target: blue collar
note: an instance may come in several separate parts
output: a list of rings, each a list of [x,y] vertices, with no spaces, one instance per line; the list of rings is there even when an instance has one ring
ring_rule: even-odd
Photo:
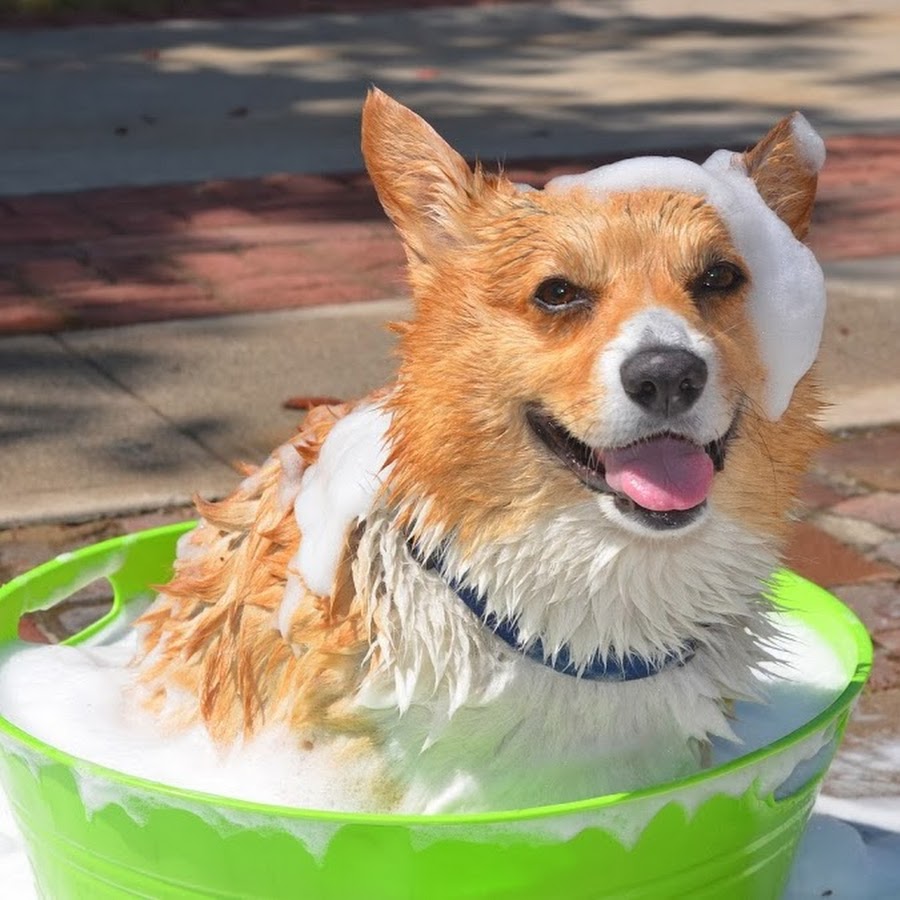
[[[696,650],[695,641],[689,640],[678,650],[670,651],[660,658],[652,660],[630,653],[621,658],[609,653],[604,660],[599,652],[581,669],[572,661],[569,645],[563,645],[555,655],[548,658],[540,638],[535,638],[523,644],[515,620],[497,618],[495,613],[487,611],[485,597],[472,587],[448,575],[444,568],[444,554],[442,548],[424,560],[414,542],[409,540],[408,545],[413,558],[427,570],[432,571],[442,578],[467,607],[501,640],[517,652],[562,674],[593,681],[626,682],[651,677],[666,669],[683,666],[694,657]]]

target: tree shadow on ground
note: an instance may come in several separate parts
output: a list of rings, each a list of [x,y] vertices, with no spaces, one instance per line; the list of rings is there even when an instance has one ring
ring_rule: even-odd
[[[762,100],[752,87],[773,68],[829,85],[845,33],[868,22],[865,13],[785,13],[766,19],[749,13],[732,15],[636,14],[624,0],[570,7],[501,5],[481,8],[476,21],[467,9],[435,9],[418,13],[351,14],[247,21],[234,28],[214,21],[168,22],[148,28],[119,30],[108,42],[102,31],[85,32],[83,53],[73,60],[71,46],[50,32],[0,35],[0,56],[11,91],[4,142],[18,151],[33,132],[57,130],[52,152],[43,151],[48,186],[56,176],[82,186],[96,160],[80,160],[78,150],[88,145],[102,158],[105,183],[190,180],[295,171],[359,170],[358,111],[367,87],[375,83],[421,111],[466,155],[489,159],[547,154],[597,152],[715,144],[752,139],[796,104],[788,80]],[[807,111],[824,128],[841,126],[841,111],[820,105]],[[684,75],[693,76],[675,102],[652,88]],[[594,71],[608,82],[613,100],[597,104],[595,90],[585,90]],[[115,79],[126,90],[98,91],[98,79]],[[723,99],[717,81],[731,76],[735,89]],[[178,146],[170,167],[164,147]]]
[[[0,342],[0,450],[10,462],[15,454],[40,454],[48,439],[63,447],[73,470],[92,468],[111,473],[169,473],[173,475],[195,469],[201,450],[185,455],[186,441],[173,441],[173,435],[207,448],[228,426],[223,420],[208,416],[194,416],[173,421],[129,394],[110,378],[109,372],[132,377],[141,371],[147,379],[165,362],[155,352],[109,350],[88,360],[71,353],[49,337]]]

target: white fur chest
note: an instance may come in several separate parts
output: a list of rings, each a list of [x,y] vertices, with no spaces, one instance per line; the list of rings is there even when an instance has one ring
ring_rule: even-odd
[[[685,666],[673,666],[652,677],[623,683],[590,681],[559,673],[518,653],[493,634],[436,573],[424,569],[411,555],[405,539],[378,511],[369,518],[355,570],[356,587],[368,596],[378,664],[362,685],[357,702],[376,718],[384,738],[387,773],[401,785],[403,811],[432,813],[520,807],[571,800],[639,787],[687,774],[698,767],[700,743],[709,735],[730,735],[721,700],[752,695],[751,668],[764,654],[748,627],[764,637],[767,629],[757,598],[760,582],[770,573],[774,561],[760,540],[721,520],[684,541],[653,541],[651,550],[630,538],[623,540],[588,504],[513,541],[484,549],[464,565],[450,553],[447,563],[485,593],[491,610],[517,619],[523,638],[539,634],[549,651],[567,643],[577,661],[601,646],[651,656],[689,639],[697,649]]]

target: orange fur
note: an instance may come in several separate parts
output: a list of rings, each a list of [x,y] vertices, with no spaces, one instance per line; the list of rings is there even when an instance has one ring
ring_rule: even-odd
[[[367,736],[365,725],[341,709],[358,679],[369,641],[348,571],[354,543],[348,543],[331,598],[308,593],[290,623],[289,641],[284,640],[273,621],[284,591],[289,566],[301,539],[291,507],[282,508],[277,500],[282,464],[274,457],[229,497],[219,503],[196,502],[203,522],[189,537],[192,553],[177,563],[175,577],[163,589],[161,600],[136,623],[142,632],[142,655],[136,660],[149,707],[161,715],[167,709],[168,694],[181,692],[196,699],[196,704],[173,704],[177,714],[170,724],[181,727],[203,720],[216,740],[230,742],[270,721],[285,722],[306,740],[313,740],[317,728],[326,727]],[[306,463],[314,462],[321,445],[334,423],[353,409],[355,404],[314,408],[291,444]]]
[[[786,117],[779,122],[762,140],[744,155],[748,173],[754,180],[760,194],[769,206],[787,223],[798,238],[804,239],[808,232],[817,184],[817,172],[811,171],[804,156],[793,139],[791,117]]]

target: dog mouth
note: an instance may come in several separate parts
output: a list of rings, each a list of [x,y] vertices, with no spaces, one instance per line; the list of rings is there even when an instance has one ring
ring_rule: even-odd
[[[611,494],[618,512],[656,530],[674,530],[685,526],[696,520],[704,511],[715,474],[723,470],[729,445],[737,430],[739,413],[735,415],[727,431],[720,437],[704,445],[698,444],[686,436],[666,431],[658,433],[625,446],[605,449],[592,447],[580,440],[539,406],[533,405],[526,408],[526,417],[533,434],[591,491]]]

